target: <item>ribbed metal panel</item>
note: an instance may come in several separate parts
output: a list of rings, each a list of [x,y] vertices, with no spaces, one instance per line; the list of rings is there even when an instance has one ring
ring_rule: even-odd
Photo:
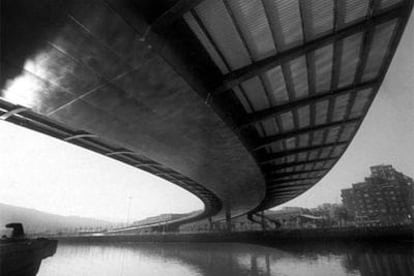
[[[243,0],[230,0],[232,1],[227,1],[234,15],[235,19],[241,30],[243,37],[246,42],[254,60],[259,60],[275,54],[276,50],[269,24],[261,0],[251,0],[247,1]]]
[[[310,108],[309,106],[305,106],[297,109],[299,127],[301,128],[306,127],[310,125]]]
[[[301,1],[301,8],[302,14],[304,21],[305,32],[307,41],[312,40],[322,35],[330,32],[333,30],[334,14],[334,1],[330,0],[315,0],[311,1],[307,0],[308,1]]]
[[[223,74],[225,74],[229,72],[227,67],[222,59],[213,46],[210,40],[209,40],[204,32],[191,14],[192,13],[186,13],[183,17],[186,22],[190,27],[202,44],[207,51],[214,62]]]
[[[359,91],[355,99],[355,101],[351,109],[350,114],[350,118],[355,118],[363,115],[364,110],[366,106],[369,102],[369,100],[373,92],[373,89],[367,89]]]
[[[331,86],[332,66],[333,62],[333,43],[326,46],[318,49],[314,51],[315,69],[315,79],[316,93],[325,92],[329,90]]]
[[[314,169],[322,169],[324,165],[324,162],[316,162],[314,166]]]
[[[302,152],[298,154],[297,157],[298,161],[305,161],[307,159],[308,155],[308,153],[306,152]],[[299,166],[296,167],[304,168],[303,167],[303,165]]]
[[[241,87],[242,87],[248,100],[251,104],[254,111],[257,111],[265,109],[270,107],[269,100],[268,102],[267,96],[261,81],[260,81],[259,77],[255,77],[241,83]]]
[[[331,156],[329,157],[338,157],[344,152],[346,145],[339,145],[341,146],[336,146],[332,152]]]
[[[378,4],[378,8],[379,10],[386,9],[394,5],[402,2],[404,0],[381,0],[379,6]]]
[[[296,155],[290,155],[286,157],[286,162],[290,163],[288,162],[294,162],[296,159]]]
[[[299,138],[299,147],[304,147],[308,146],[309,142],[310,135],[308,134],[302,134],[304,135],[300,135]]]
[[[237,86],[233,88],[233,90],[236,96],[241,103],[247,113],[252,113],[252,109],[246,98],[246,97],[240,88],[240,87]]]
[[[327,137],[326,138],[325,143],[332,143],[337,141],[339,133],[341,129],[341,127],[337,126],[339,127],[334,127],[329,129],[327,133]]]
[[[339,139],[340,142],[349,141],[356,130],[357,124],[352,124],[345,126],[343,130]]]
[[[288,151],[289,150],[296,148],[296,137],[291,137],[293,138],[289,138],[284,140],[285,147]]]
[[[308,94],[308,85],[307,68],[306,59],[305,55],[295,59],[289,62],[289,67],[293,84],[294,91],[295,95],[295,98],[302,98],[307,96]]]
[[[281,141],[277,141],[273,143],[270,146],[270,152],[273,153],[279,152],[284,150],[285,148],[284,143]]]
[[[288,168],[284,171],[289,172],[293,172],[294,171],[293,168]]]
[[[309,158],[308,158],[309,160],[313,160],[317,159],[320,153],[320,150],[313,150],[309,152]],[[313,164],[307,164],[306,166],[305,164],[305,169],[311,169]]]
[[[281,66],[278,66],[268,71],[264,74],[263,75],[263,79],[267,89],[271,103],[272,106],[283,103],[288,101],[288,93],[286,87],[285,80],[282,71]]]
[[[260,137],[265,137],[266,135],[266,134],[264,130],[263,124],[261,121],[259,124],[258,122],[255,126],[255,128]]]
[[[339,1],[343,6],[344,4],[344,24],[347,25],[358,21],[364,19],[368,12],[368,11],[370,0],[347,0],[345,1]]]
[[[303,165],[300,165],[292,167],[293,169],[293,171],[302,171],[304,166]],[[300,160],[300,158],[298,155],[297,160]]]
[[[292,130],[294,127],[293,116],[292,112],[288,112],[284,113],[279,116],[282,126],[283,131],[285,131]]]
[[[393,21],[382,24],[376,27],[375,30],[374,35],[368,57],[365,69],[364,70],[362,79],[365,81],[373,79],[377,77],[381,69],[387,53],[388,53],[390,43],[392,39],[394,32],[396,26],[398,21],[394,19]]]
[[[226,59],[232,70],[238,69],[251,63],[251,60],[247,51],[239,35],[225,6],[221,0],[210,0],[208,1],[204,1],[194,9],[217,46]]]
[[[317,102],[315,106],[316,106],[315,124],[318,125],[325,123],[327,121],[328,105],[328,101],[327,100],[323,101]]]
[[[321,145],[323,141],[325,131],[321,130],[317,130],[319,131],[314,131],[313,134],[312,146]]]
[[[321,150],[320,158],[327,158],[332,150],[333,147],[327,147]]]
[[[262,122],[262,126],[265,132],[266,137],[267,136],[271,136],[276,134],[279,133],[279,130],[277,126],[276,122],[274,118],[270,118]]]
[[[334,164],[336,161],[334,160],[328,160],[330,161],[326,161],[324,167],[325,168],[331,168]]]
[[[339,121],[344,119],[348,104],[350,95],[349,94],[345,94],[335,98],[334,108],[332,117],[332,121]]]
[[[338,87],[343,87],[349,85],[354,82],[357,67],[359,63],[359,59],[362,41],[362,33],[359,33],[346,38],[344,38],[342,46],[342,55],[340,59],[341,64],[339,72],[339,82]]]
[[[277,45],[277,50],[282,51],[304,43],[303,42],[302,24],[300,14],[299,5],[297,0],[263,0],[265,7],[268,11],[268,16]]]

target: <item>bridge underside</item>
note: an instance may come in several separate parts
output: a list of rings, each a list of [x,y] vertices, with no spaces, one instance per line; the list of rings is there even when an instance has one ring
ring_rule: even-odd
[[[368,1],[326,1],[218,0],[144,1],[122,0],[65,1],[47,0],[40,1],[4,0],[1,4],[1,89],[0,114],[1,118],[76,144],[160,176],[196,194],[206,205],[205,211],[191,219],[231,212],[232,216],[267,209],[292,199],[316,184],[334,165],[346,149],[358,129],[384,78],[411,11],[413,1]]]

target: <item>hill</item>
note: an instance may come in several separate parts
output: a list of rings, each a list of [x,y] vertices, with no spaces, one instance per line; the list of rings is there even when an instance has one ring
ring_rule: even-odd
[[[69,232],[84,230],[92,228],[107,227],[114,225],[115,224],[107,221],[90,218],[71,216],[62,216],[39,211],[32,209],[8,205],[0,203],[0,230],[3,229],[5,224],[12,222],[22,222],[26,233],[30,234],[33,233],[46,233]]]

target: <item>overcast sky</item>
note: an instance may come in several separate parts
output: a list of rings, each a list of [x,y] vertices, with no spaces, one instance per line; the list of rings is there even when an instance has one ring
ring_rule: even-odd
[[[196,197],[180,188],[161,179],[103,156],[0,120],[0,171],[1,175],[0,188],[0,202],[65,215],[75,215],[119,221],[126,221],[128,212],[128,206],[130,203],[130,221],[167,212],[185,212],[201,209],[203,205]],[[414,178],[414,24],[411,18],[385,80],[367,116],[349,148],[333,169],[315,186],[301,196],[289,202],[283,206],[294,206],[313,207],[325,202],[340,202],[340,190],[346,188],[368,176],[370,166],[380,164],[391,164],[398,170]]]

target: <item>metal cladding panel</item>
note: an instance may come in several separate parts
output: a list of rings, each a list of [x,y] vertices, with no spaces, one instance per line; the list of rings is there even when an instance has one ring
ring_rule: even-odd
[[[286,157],[286,162],[294,162],[296,158],[296,155],[290,155]]]
[[[248,101],[246,97],[246,96],[242,90],[239,86],[237,86],[233,88],[235,95],[241,103],[243,107],[247,113],[252,113],[253,111],[251,105]]]
[[[306,127],[310,125],[310,106],[308,105],[297,109],[298,119],[299,127],[301,128]]]
[[[349,94],[342,95],[335,98],[333,114],[332,115],[332,121],[340,121],[345,119],[345,116],[349,102],[350,94],[348,93]]]
[[[352,136],[355,132],[357,128],[357,124],[355,122],[354,124],[350,124],[345,126],[343,129],[343,130],[339,139],[340,142],[344,141],[348,141],[350,140]]]
[[[303,43],[303,35],[301,18],[299,6],[299,2],[296,0],[263,0],[264,5],[267,10],[267,13],[269,20],[275,39],[277,46],[278,51],[283,51]]]
[[[269,97],[271,101],[271,105],[274,106],[274,105],[283,103],[289,100],[288,93],[286,87],[285,81],[281,66],[276,67],[269,70],[263,74],[263,79],[267,89],[268,92],[269,90]]]
[[[252,0],[248,1],[240,0],[233,0],[227,2],[234,16],[235,20],[238,25],[244,40],[246,43],[254,60],[259,60],[275,54],[276,50],[269,24],[261,0]]]
[[[273,160],[270,162],[269,163],[269,164],[274,165],[279,165],[284,163],[285,162],[285,158],[284,157],[282,158],[277,158]]]
[[[389,50],[389,46],[392,40],[393,35],[398,22],[396,18],[395,20],[380,25],[375,27],[374,37],[373,38],[370,51],[369,52],[366,66],[364,70],[362,79],[365,81],[373,79],[377,77],[381,69]]]
[[[327,121],[328,111],[329,101],[325,100],[324,101],[320,101],[315,104],[316,113],[315,118],[315,124],[318,125],[325,123]]]
[[[2,90],[2,97],[6,98],[9,101],[29,108],[38,113],[47,114],[58,108],[67,102],[73,100],[77,96],[68,92],[60,86],[52,84],[48,80],[36,75],[29,71],[30,63],[25,63],[25,70],[18,76],[11,80],[6,82]],[[4,64],[1,65],[4,69]]]
[[[284,131],[292,130],[294,128],[293,113],[291,112],[287,112],[285,113],[284,113],[279,116],[281,123],[281,127],[283,130]]]
[[[350,36],[346,38],[342,41],[342,55],[340,59],[339,82],[338,87],[343,87],[349,85],[354,82],[356,72],[358,64],[359,64],[361,47],[362,47],[362,37],[363,39],[362,33],[357,33],[357,34]]]
[[[341,146],[336,146],[332,152],[331,157],[337,157],[341,156],[344,151],[346,147],[345,145],[339,145]]]
[[[338,5],[342,5],[345,7],[341,7],[344,11],[344,20],[343,24],[346,25],[362,20],[366,16],[367,16],[369,8],[370,0],[346,0],[344,1],[338,1]]]
[[[273,143],[272,143],[269,148],[271,153],[279,152],[284,150],[285,148],[285,147],[282,141],[277,141]]]
[[[242,83],[241,84],[241,88],[242,87],[244,91],[248,101],[250,102],[252,107],[254,111],[257,111],[265,109],[270,107],[270,105],[265,91],[261,81],[259,77],[255,77],[253,78],[248,80]]]
[[[296,137],[292,137],[287,139],[286,139],[283,141],[285,146],[285,149],[290,150],[296,148],[297,139]]]
[[[322,47],[318,49],[313,52],[315,65],[315,77],[316,93],[325,92],[329,90],[331,86],[332,71],[333,57],[333,44],[329,44],[329,45]]]
[[[297,155],[297,160],[300,161],[305,161],[308,157],[308,153],[306,152],[302,152]],[[302,166],[297,166],[303,168],[303,164]]]
[[[305,33],[306,41],[312,40],[316,38],[332,31],[334,26],[334,1],[330,0],[315,0],[311,1],[301,1],[301,10],[304,22],[303,23],[305,29]]]
[[[337,126],[339,127],[334,127],[329,129],[327,132],[327,136],[325,142],[326,143],[333,143],[337,141],[338,139],[339,134],[341,129],[341,127]],[[321,156],[321,158],[328,157],[326,156]]]
[[[314,160],[319,156],[320,152],[320,150],[313,150],[309,152],[309,155],[308,159],[310,160]],[[308,164],[310,165],[305,165],[305,169],[310,169],[312,168],[308,166],[312,166],[312,164]]]
[[[221,52],[230,66],[232,70],[238,69],[251,63],[251,60],[249,54],[242,41],[239,35],[231,17],[226,7],[221,0],[214,0],[210,1],[204,1],[194,9],[196,13],[200,18],[204,26]]]
[[[190,12],[187,12],[183,17],[186,22],[190,27],[202,44],[214,62],[223,74],[225,74],[229,72],[227,66],[222,59],[217,51],[214,47],[210,40],[197,22],[194,17]]]
[[[404,0],[380,0],[380,3],[378,7],[378,10],[381,10],[389,8],[393,6],[402,2]]]
[[[314,170],[315,169],[323,169],[325,162],[321,161],[319,162],[315,162]]]
[[[299,147],[307,147],[309,145],[310,135],[311,134],[304,134],[299,136]]]
[[[308,81],[307,72],[306,59],[305,55],[295,59],[289,62],[290,75],[291,75],[293,86],[295,99],[298,98],[303,98],[307,96],[308,94]]]
[[[271,118],[260,123],[263,128],[265,133],[265,136],[271,136],[276,134],[279,133],[279,129],[275,120],[275,118]]]
[[[321,145],[323,141],[325,131],[323,130],[316,130],[318,131],[314,131],[313,134],[312,146],[314,146]]]
[[[354,102],[350,112],[350,118],[355,118],[363,115],[365,108],[367,105],[372,95],[373,91],[373,89],[369,88],[370,89],[366,89],[358,91],[357,95]]]
[[[304,167],[304,170],[309,170],[313,169],[314,164],[312,163],[308,163],[310,164],[306,164]]]

